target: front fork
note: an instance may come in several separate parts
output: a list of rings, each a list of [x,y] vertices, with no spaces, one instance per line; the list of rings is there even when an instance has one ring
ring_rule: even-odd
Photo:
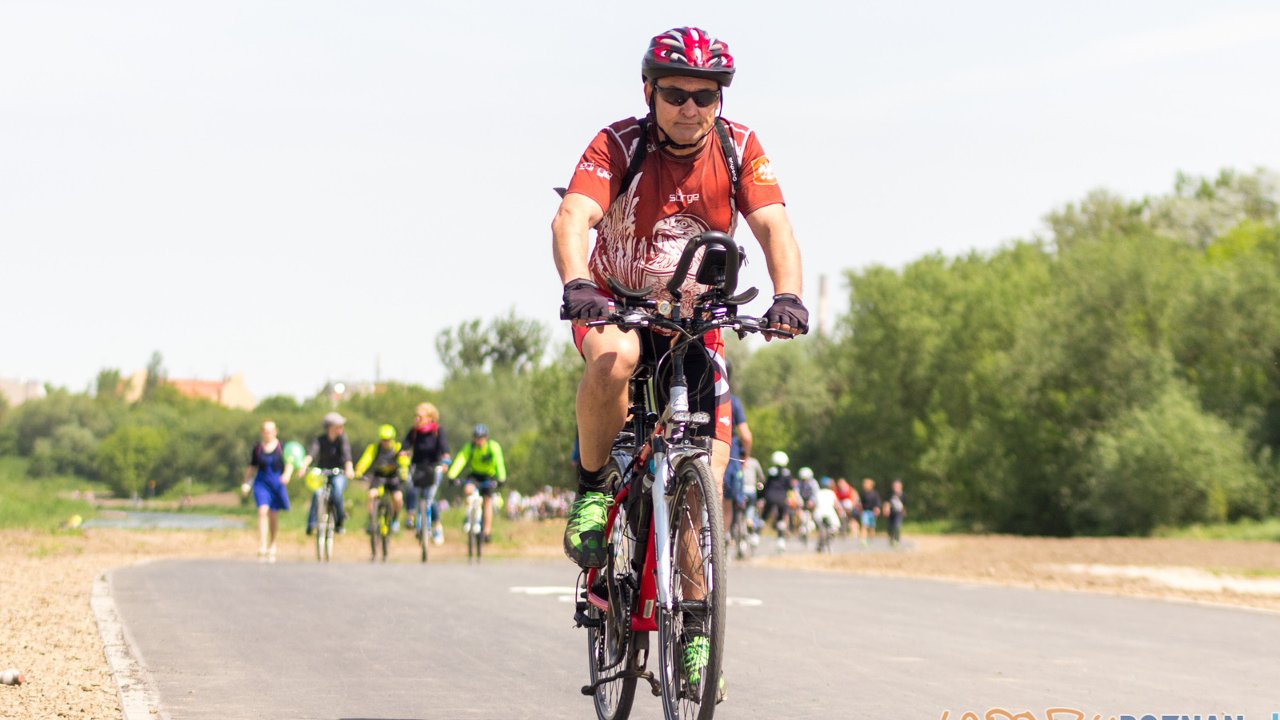
[[[671,469],[675,465],[687,460],[693,460],[705,463],[709,462],[706,452],[699,449],[678,449],[670,455],[665,447],[654,454],[654,479],[651,489],[653,514],[655,561],[658,600],[661,607],[668,611],[672,611],[674,602],[673,583],[674,579],[671,534],[670,530],[673,498],[668,498],[668,491],[674,479]],[[703,498],[703,514],[707,512],[706,504],[710,499]],[[704,528],[707,521],[704,516]]]

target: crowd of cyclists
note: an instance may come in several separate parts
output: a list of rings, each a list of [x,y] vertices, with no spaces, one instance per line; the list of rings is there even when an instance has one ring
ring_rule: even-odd
[[[426,533],[437,546],[444,541],[440,517],[448,502],[436,497],[443,479],[462,486],[465,498],[477,493],[483,500],[483,541],[490,542],[493,502],[498,486],[508,478],[502,446],[490,437],[486,424],[475,424],[469,441],[452,455],[436,406],[426,401],[417,406],[413,422],[401,440],[394,425],[380,425],[376,442],[370,443],[355,462],[342,415],[334,411],[324,415],[322,432],[313,438],[305,451],[296,443],[280,443],[274,421],[263,421],[260,440],[252,449],[241,490],[257,507],[259,522],[259,560],[273,563],[277,556],[278,512],[291,509],[286,486],[294,476],[317,478],[307,486],[313,491],[306,526],[308,536],[316,532],[318,512],[317,502],[323,487],[328,489],[338,535],[346,531],[345,491],[352,478],[365,482],[370,518],[381,498],[389,494],[393,504],[393,532],[400,531],[401,520],[421,538]],[[420,497],[427,511],[421,518],[411,511],[419,506]],[[365,531],[374,532],[371,523]]]
[[[890,546],[897,546],[901,541],[901,527],[906,515],[906,501],[901,480],[892,480],[887,494],[881,495],[873,478],[863,478],[860,490],[843,478],[818,477],[810,467],[802,467],[794,474],[789,470],[790,460],[785,451],[774,451],[770,457],[770,466],[765,470],[754,457],[747,456],[738,467],[728,467],[724,484],[727,510],[726,520],[730,528],[740,528],[748,535],[747,542],[753,547],[758,546],[763,531],[771,529],[776,533],[776,548],[785,551],[788,537],[795,537],[807,546],[811,538],[824,537],[827,533],[852,536],[865,548],[874,540],[878,523],[883,523]],[[830,549],[819,544],[818,550]]]

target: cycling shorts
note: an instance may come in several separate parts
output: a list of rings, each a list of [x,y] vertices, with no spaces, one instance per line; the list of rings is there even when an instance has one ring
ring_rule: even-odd
[[[468,478],[468,482],[474,483],[481,497],[492,497],[499,483],[496,478],[489,476],[473,475]]]
[[[380,487],[385,487],[387,493],[392,493],[401,491],[401,479],[397,476],[387,478],[375,476],[368,476],[370,490]]]
[[[712,417],[712,424],[695,427],[693,435],[701,437],[712,437],[728,444],[732,438],[730,395],[728,383],[724,379],[725,356],[722,332],[717,330],[706,334],[701,340],[691,344],[684,358],[684,368],[689,390],[690,412],[707,412]],[[641,346],[640,365],[654,365],[670,348],[674,337],[646,330],[636,330]],[[659,407],[665,406],[670,385],[671,363],[662,363],[655,385]],[[583,338],[594,329],[575,325],[573,331],[575,345],[581,355]]]

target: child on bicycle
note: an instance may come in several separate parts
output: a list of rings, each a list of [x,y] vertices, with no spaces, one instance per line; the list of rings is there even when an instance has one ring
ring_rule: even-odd
[[[396,429],[387,423],[379,427],[379,442],[368,445],[356,465],[356,475],[369,482],[368,507],[370,518],[375,517],[380,488],[391,495],[393,503],[393,531],[399,529],[399,515],[404,503],[401,481],[407,479],[408,458],[400,455],[400,443],[396,441]]]

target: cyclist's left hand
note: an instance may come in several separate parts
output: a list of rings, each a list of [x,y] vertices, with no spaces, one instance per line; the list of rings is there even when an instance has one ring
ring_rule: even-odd
[[[774,296],[774,303],[765,314],[764,318],[769,324],[769,328],[775,330],[796,335],[805,334],[808,329],[808,312],[798,296],[791,293],[781,293]],[[771,335],[765,333],[766,340],[771,340]]]

